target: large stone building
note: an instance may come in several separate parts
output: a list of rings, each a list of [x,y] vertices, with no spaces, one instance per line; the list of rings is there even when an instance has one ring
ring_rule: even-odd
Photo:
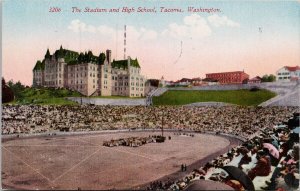
[[[240,84],[245,82],[249,79],[249,75],[247,74],[243,71],[233,71],[235,72],[230,72],[212,73],[206,74],[206,78],[209,79],[217,80],[220,84]]]
[[[137,59],[131,59],[129,56],[127,60],[111,60],[111,51],[107,49],[106,54],[102,53],[98,56],[94,56],[92,52],[81,53],[61,48],[55,51],[53,55],[51,55],[48,49],[43,60],[37,62],[33,70],[33,86],[58,87],[62,87],[77,91],[86,96],[97,95],[107,96],[114,95],[134,97],[140,97],[145,96],[145,84],[146,80],[145,77],[140,74],[141,70],[139,63]]]
[[[300,79],[300,67],[298,66],[285,66],[283,67],[276,72],[276,80],[279,81],[286,81],[284,82],[292,81],[296,81]]]

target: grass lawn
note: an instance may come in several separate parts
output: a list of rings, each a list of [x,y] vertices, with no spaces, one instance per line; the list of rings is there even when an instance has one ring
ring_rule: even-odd
[[[66,100],[65,97],[77,97],[81,95],[77,92],[70,91],[66,89],[36,88],[26,88],[19,94],[22,95],[12,102],[8,103],[11,104],[22,104],[20,105],[28,104],[49,105],[75,105],[78,103],[68,100]]]
[[[199,91],[188,90],[186,91],[175,90],[171,90],[158,97],[153,97],[153,101],[154,105],[183,105],[198,102],[223,102],[228,103],[245,106],[256,106],[265,101],[271,98],[276,96],[276,94],[270,91],[266,90],[253,91],[245,90],[237,90],[203,91],[205,90]]]

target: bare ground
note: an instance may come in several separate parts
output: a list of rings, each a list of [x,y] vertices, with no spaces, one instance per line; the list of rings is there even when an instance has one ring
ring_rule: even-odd
[[[239,143],[230,138],[223,137],[204,134],[195,134],[195,137],[176,135],[172,133],[165,133],[173,138],[163,143],[151,143],[135,148],[122,146],[109,148],[102,146],[103,141],[113,139],[134,136],[146,136],[159,133],[147,132],[132,132],[128,133],[98,134],[92,135],[37,137],[26,139],[17,139],[2,141],[2,188],[11,189],[79,189],[128,189],[133,188],[137,189],[144,188],[150,182],[157,180],[164,180],[168,178],[174,179],[184,176],[184,173],[180,172],[180,165],[185,162],[188,166],[187,174],[193,169],[201,166],[213,158],[228,151],[229,148]]]

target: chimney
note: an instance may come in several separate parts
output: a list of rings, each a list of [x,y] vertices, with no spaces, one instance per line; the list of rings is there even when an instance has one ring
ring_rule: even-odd
[[[111,50],[106,50],[106,58],[109,64],[110,62],[111,64]]]
[[[127,68],[129,69],[130,67],[130,63],[131,59],[129,55],[128,58],[127,64],[128,64]]]

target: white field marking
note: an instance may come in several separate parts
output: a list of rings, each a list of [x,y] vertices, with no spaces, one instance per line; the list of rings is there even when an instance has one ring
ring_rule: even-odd
[[[82,145],[5,145],[5,147],[32,147],[30,146],[35,147],[98,147],[98,146]]]
[[[53,180],[52,181],[52,182],[56,182],[55,181],[63,176],[75,168],[88,159],[98,152],[100,150],[101,150],[102,147],[101,147],[94,152],[79,162],[63,173],[59,176],[57,177]]]
[[[149,157],[145,155],[138,154],[126,151],[124,151],[114,148],[108,148],[110,149],[125,153],[137,156],[149,159],[154,161],[158,161],[157,160]],[[106,148],[108,147],[103,146]]]
[[[37,170],[30,165],[24,161],[19,157],[3,146],[1,147],[10,153],[26,165],[38,174],[51,183],[52,183],[50,179],[42,174]]]

